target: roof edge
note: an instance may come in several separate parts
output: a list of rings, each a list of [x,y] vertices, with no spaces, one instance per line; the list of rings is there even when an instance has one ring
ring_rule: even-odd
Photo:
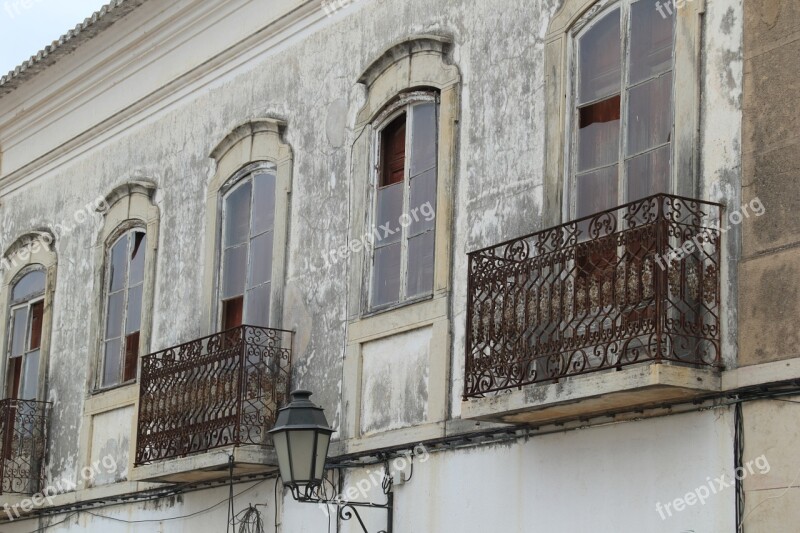
[[[59,60],[75,51],[78,47],[95,37],[148,0],[112,0],[82,22],[8,73],[0,78],[0,98],[10,93],[27,81],[54,64]]]

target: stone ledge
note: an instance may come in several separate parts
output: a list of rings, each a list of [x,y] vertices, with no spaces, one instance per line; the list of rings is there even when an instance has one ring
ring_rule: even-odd
[[[224,448],[189,456],[162,460],[149,465],[139,466],[132,468],[130,478],[135,481],[145,481],[163,483],[178,483],[211,481],[229,477],[229,457],[233,453],[234,461],[234,477],[246,475],[261,474],[277,470],[277,456],[273,448],[258,446],[243,446],[236,448],[228,449]]]
[[[462,419],[519,424],[543,424],[576,417],[588,417],[611,411],[665,402],[681,402],[721,391],[721,373],[710,369],[701,369],[665,364],[648,364],[611,371],[565,378],[559,383],[529,385],[490,397],[462,401]]]

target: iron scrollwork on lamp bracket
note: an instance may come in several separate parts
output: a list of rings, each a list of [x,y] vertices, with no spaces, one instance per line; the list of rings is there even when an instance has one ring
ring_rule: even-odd
[[[334,431],[328,424],[323,409],[310,401],[311,392],[299,390],[292,393],[289,405],[280,409],[275,426],[270,432],[278,459],[278,464],[283,485],[290,490],[294,499],[299,502],[332,505],[337,506],[337,514],[340,519],[346,521],[356,519],[365,533],[369,533],[358,509],[383,509],[387,511],[387,528],[376,533],[392,533],[393,515],[393,507],[392,478],[389,473],[389,465],[386,461],[382,484],[382,488],[387,500],[384,504],[365,502],[354,502],[337,499],[328,499],[321,489],[325,481],[325,464],[328,454],[331,437]]]
[[[393,527],[393,479],[389,474],[389,467],[387,461],[382,483],[382,489],[387,501],[383,504],[368,502],[354,502],[336,498],[330,499],[320,493],[321,485],[308,486],[304,488],[297,486],[289,487],[295,500],[301,502],[336,506],[338,518],[344,521],[349,521],[355,518],[364,533],[370,533],[360,513],[358,508],[386,510],[387,514],[387,529],[380,530],[375,533],[392,533]]]

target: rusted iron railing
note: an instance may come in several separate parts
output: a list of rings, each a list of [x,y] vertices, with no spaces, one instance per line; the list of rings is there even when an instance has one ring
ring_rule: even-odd
[[[2,493],[34,494],[40,491],[44,480],[48,425],[51,403],[31,400],[5,399],[0,402],[0,434],[3,438],[0,442],[0,485]]]
[[[278,408],[287,401],[290,383],[292,332],[251,326],[242,326],[237,328],[199,339],[143,357],[141,373],[139,410],[135,464],[140,465],[206,451],[221,447],[248,445],[264,445],[269,443],[267,432],[274,425]]]
[[[565,377],[646,362],[672,362],[705,367],[720,367],[720,245],[722,205],[692,199],[660,194],[469,254],[465,379],[464,399],[536,383],[553,382]]]

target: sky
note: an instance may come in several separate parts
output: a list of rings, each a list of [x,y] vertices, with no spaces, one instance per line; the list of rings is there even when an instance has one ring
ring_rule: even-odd
[[[0,78],[20,64],[100,9],[109,0],[0,0]]]

